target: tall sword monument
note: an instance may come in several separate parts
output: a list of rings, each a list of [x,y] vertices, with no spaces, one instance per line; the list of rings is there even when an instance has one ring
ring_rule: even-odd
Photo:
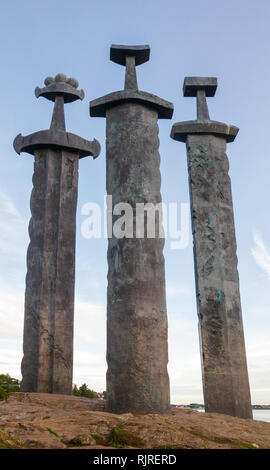
[[[58,74],[54,79],[50,77],[46,79],[44,88],[36,88],[35,93],[37,98],[42,96],[54,102],[54,109],[50,128],[24,137],[20,134],[14,139],[14,147],[17,153],[26,152],[34,156],[33,188],[31,198],[31,211],[32,215],[29,226],[30,243],[27,254],[27,268],[25,302],[25,308],[21,391],[71,394],[72,390],[74,298],[76,216],[78,176],[78,159],[88,156],[98,157],[100,150],[98,140],[88,141],[65,130],[64,104],[84,97],[84,90],[77,90],[78,84],[77,79],[67,79],[64,74]]]
[[[163,255],[164,238],[160,238],[158,233],[154,238],[147,238],[147,224],[143,222],[143,229],[138,235],[138,226],[131,221],[131,236],[119,237],[114,230],[108,240],[107,339],[107,403],[108,411],[119,413],[132,411],[140,413],[168,411],[170,406],[169,391],[169,382],[167,370],[168,355],[164,260]],[[99,98],[90,103],[90,115],[94,117],[106,117],[106,134],[107,194],[112,197],[112,211],[114,223],[120,214],[117,208],[117,203],[128,203],[135,219],[136,204],[152,203],[154,205],[161,203],[160,185],[161,181],[159,166],[160,162],[157,118],[171,118],[173,111],[173,105],[152,94],[137,90],[136,66],[149,60],[150,46],[120,46],[112,45],[110,51],[111,60],[126,67],[125,82],[125,89]]]
[[[217,78],[187,77],[184,82],[184,96],[197,97],[197,120],[173,124],[171,135],[173,139],[186,143],[189,175],[192,225],[194,242],[194,258],[197,301],[205,407],[206,411],[223,413],[242,418],[252,418],[250,394],[243,329],[237,263],[235,230],[230,178],[228,174],[229,164],[226,152],[226,143],[234,140],[238,132],[238,128],[219,122],[210,120],[205,96],[214,96],[217,86]]]

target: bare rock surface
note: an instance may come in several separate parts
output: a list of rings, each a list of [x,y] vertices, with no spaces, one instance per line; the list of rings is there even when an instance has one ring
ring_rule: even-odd
[[[138,415],[132,413],[116,414],[105,412],[105,401],[61,395],[30,393],[12,393],[6,401],[0,403],[0,448],[56,449],[75,448],[144,448],[171,449],[175,448],[186,449],[206,448],[210,449],[219,448],[231,449],[238,448],[270,448],[270,423],[245,419],[235,418],[225,415],[214,413],[200,413],[196,411],[185,409],[172,409],[170,413]]]

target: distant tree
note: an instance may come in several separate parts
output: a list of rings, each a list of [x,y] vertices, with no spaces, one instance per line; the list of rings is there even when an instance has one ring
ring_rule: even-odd
[[[10,375],[8,373],[6,374],[0,374],[0,383],[2,384],[4,382],[11,383],[12,379]]]
[[[0,385],[0,401],[2,401],[6,399],[8,394],[7,393],[4,388]]]
[[[103,398],[106,399],[107,399],[107,391],[103,391]]]
[[[19,385],[20,381],[18,379],[12,378],[8,373],[6,374],[0,374],[0,384],[6,383],[9,384],[16,385],[14,384],[18,385],[17,384]]]
[[[84,397],[89,398],[96,398],[97,396],[96,392],[88,388],[88,387],[84,382],[78,389],[76,384],[74,385],[72,394],[76,396]]]
[[[1,387],[0,394],[0,400],[6,399],[9,393],[14,392],[19,392],[20,390],[20,382],[17,378],[12,378],[8,373],[6,374],[0,374],[0,389]]]
[[[80,396],[90,398],[96,398],[96,394],[92,389],[91,391],[85,383],[79,388]]]
[[[77,385],[75,384],[73,388],[72,393],[74,396],[79,396],[79,391]]]
[[[16,384],[11,384],[13,385],[8,385],[7,387],[7,391],[8,393],[15,392],[20,392],[20,386]]]
[[[80,396],[84,397],[88,397],[88,388],[86,384],[87,383],[85,383],[81,385],[79,389]]]

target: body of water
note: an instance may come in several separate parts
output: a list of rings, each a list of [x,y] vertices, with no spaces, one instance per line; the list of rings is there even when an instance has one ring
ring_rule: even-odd
[[[261,409],[254,409],[252,410],[253,414],[253,419],[256,420],[270,422],[270,410],[265,409],[259,410]],[[204,410],[203,409],[199,409],[196,411],[204,412]]]
[[[270,410],[262,410],[254,409],[252,410],[253,414],[253,419],[256,420],[270,422]]]

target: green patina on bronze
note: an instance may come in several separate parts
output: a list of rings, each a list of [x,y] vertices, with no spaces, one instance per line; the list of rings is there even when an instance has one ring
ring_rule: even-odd
[[[184,96],[197,97],[197,120],[177,123],[173,125],[171,135],[173,139],[186,143],[188,163],[192,228],[194,240],[194,262],[201,351],[205,409],[209,412],[223,413],[242,418],[252,418],[252,414],[242,318],[236,250],[236,243],[230,178],[228,173],[229,165],[226,149],[226,142],[232,142],[238,133],[237,127],[210,120],[206,99],[207,96],[214,96],[218,81],[213,77],[186,77],[183,86]],[[211,213],[211,224],[209,217]]]

